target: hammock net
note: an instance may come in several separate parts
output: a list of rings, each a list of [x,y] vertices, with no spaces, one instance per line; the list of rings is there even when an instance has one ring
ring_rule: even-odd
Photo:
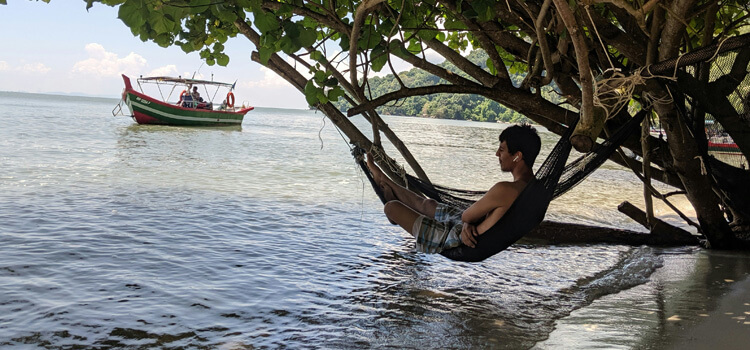
[[[728,39],[716,44],[693,51],[678,58],[647,67],[631,74],[658,80],[665,87],[681,117],[699,144],[703,158],[707,159],[706,170],[726,207],[729,221],[735,213],[750,218],[750,186],[746,186],[749,180],[744,149],[750,140],[750,34]],[[454,260],[480,261],[508,247],[540,223],[551,200],[563,194],[582,181],[608,159],[621,144],[640,129],[640,123],[650,110],[644,109],[627,119],[617,131],[591,151],[568,163],[571,146],[569,139],[573,128],[569,127],[535,174],[537,180],[529,184],[499,222],[487,232],[479,237],[478,249],[462,246],[441,253]],[[465,209],[484,195],[485,191],[469,191],[428,183],[404,172],[403,176],[409,188],[437,201]],[[355,155],[378,195],[383,197],[363,161],[363,150],[355,148]],[[628,116],[627,112],[620,111],[616,117]],[[654,101],[643,101],[646,106]],[[396,162],[386,157],[386,162]]]

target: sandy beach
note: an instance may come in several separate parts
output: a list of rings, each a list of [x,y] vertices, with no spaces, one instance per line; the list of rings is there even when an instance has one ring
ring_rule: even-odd
[[[647,283],[613,294],[607,295],[559,320],[549,338],[537,344],[535,349],[590,348],[627,349],[747,349],[750,343],[750,254],[743,252],[710,251],[691,249],[662,250],[663,266],[652,275]]]

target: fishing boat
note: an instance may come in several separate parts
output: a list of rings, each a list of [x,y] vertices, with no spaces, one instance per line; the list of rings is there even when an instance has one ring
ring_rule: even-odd
[[[726,163],[742,169],[748,169],[748,164],[747,159],[738,146],[732,139],[730,136],[725,134],[716,136],[709,137],[708,144],[708,153],[718,159]]]
[[[125,86],[122,96],[122,101],[113,111],[114,116],[118,107],[122,113],[122,103],[128,106],[132,117],[138,124],[152,124],[186,126],[240,126],[246,113],[255,108],[250,106],[235,106],[235,98],[233,92],[235,84],[203,80],[169,77],[141,77],[136,80],[139,90],[138,92],[133,86],[129,77],[122,75]],[[143,85],[152,84],[156,86],[161,99],[155,98],[144,93]],[[217,105],[213,101],[217,95],[225,97],[221,103]],[[201,87],[208,98],[204,100],[198,91]],[[163,88],[170,90],[164,98]],[[229,91],[224,95],[219,95],[220,91]],[[170,99],[178,101],[169,102]]]

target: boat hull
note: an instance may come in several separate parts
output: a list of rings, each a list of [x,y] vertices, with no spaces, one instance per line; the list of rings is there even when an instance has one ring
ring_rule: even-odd
[[[229,110],[225,111],[194,108],[188,108],[163,102],[141,93],[135,91],[129,83],[129,78],[126,82],[126,88],[123,94],[123,99],[129,109],[134,120],[139,124],[149,124],[183,126],[240,126],[246,113],[255,108],[252,107],[243,108],[236,110]]]

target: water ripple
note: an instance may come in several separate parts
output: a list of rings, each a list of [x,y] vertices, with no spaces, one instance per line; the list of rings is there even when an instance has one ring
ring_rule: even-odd
[[[549,334],[556,319],[589,302],[603,291],[612,292],[640,283],[653,269],[658,259],[646,250],[615,246],[543,247],[519,244],[479,264],[459,263],[415,252],[409,235],[385,221],[378,201],[353,162],[347,146],[332,126],[320,127],[321,115],[306,111],[280,111],[258,108],[239,130],[137,126],[128,120],[106,117],[116,100],[47,98],[33,110],[25,108],[29,95],[0,93],[0,160],[4,169],[0,183],[0,348],[122,348],[400,348],[528,348]],[[460,187],[485,188],[499,179],[494,154],[499,125],[387,117],[389,123],[403,138],[436,181]],[[608,208],[614,201],[601,184],[631,186],[616,168],[592,176],[592,186],[565,195],[549,215],[620,226],[614,210],[587,211],[587,207]],[[17,123],[33,115],[45,123]],[[465,158],[464,167],[455,167],[457,157]],[[543,134],[547,145],[555,141],[549,134]],[[577,205],[585,197],[589,205]]]

